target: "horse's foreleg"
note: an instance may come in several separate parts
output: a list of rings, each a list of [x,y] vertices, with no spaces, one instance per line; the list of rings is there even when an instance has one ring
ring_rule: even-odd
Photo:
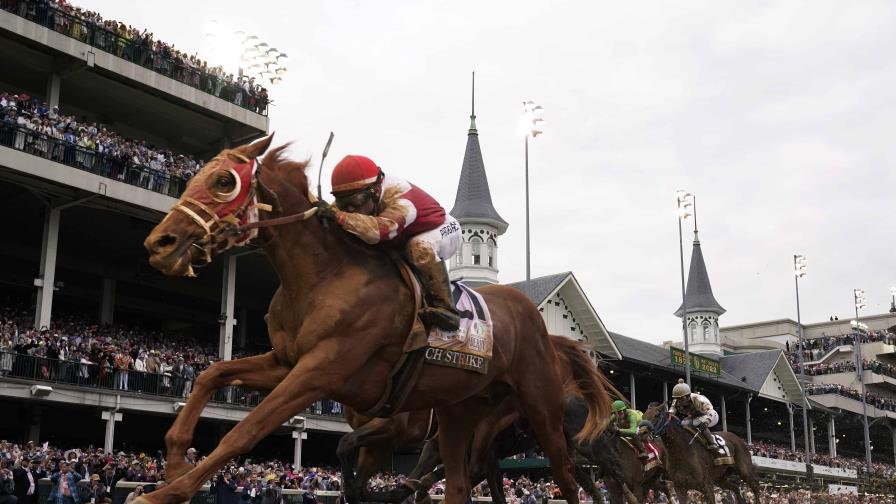
[[[231,384],[240,384],[250,389],[262,391],[270,391],[288,374],[289,369],[279,365],[274,358],[273,352],[236,360],[215,362],[199,375],[196,380],[189,398],[165,436],[166,452],[166,480],[170,483],[188,471],[191,467],[184,459],[185,453],[192,441],[194,432],[202,411],[217,390]]]
[[[332,369],[325,351],[307,354],[291,372],[274,388],[272,392],[223,438],[216,449],[203,461],[172,483],[145,496],[145,501],[154,504],[168,504],[179,503],[189,500],[201,486],[213,476],[217,470],[233,458],[250,450],[260,441],[291,418],[302,411],[315,400],[325,395],[325,384],[332,380],[341,380],[342,376],[335,376],[327,370]],[[259,374],[264,370],[255,369]]]

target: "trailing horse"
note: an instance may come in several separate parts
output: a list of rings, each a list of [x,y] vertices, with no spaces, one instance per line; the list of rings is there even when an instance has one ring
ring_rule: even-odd
[[[688,490],[696,490],[703,494],[704,501],[711,504],[715,503],[713,484],[733,492],[738,504],[747,503],[740,492],[740,486],[734,479],[738,478],[750,487],[757,499],[760,494],[759,484],[752,461],[752,456],[742,439],[730,432],[714,432],[723,440],[733,462],[732,464],[716,465],[712,456],[693,433],[681,426],[678,418],[668,412],[667,404],[651,403],[642,418],[654,424],[654,432],[661,437],[665,446],[663,461],[669,477],[673,483],[679,499],[683,498]]]
[[[446,470],[446,504],[464,504],[470,491],[468,445],[474,427],[498,403],[509,396],[530,423],[541,447],[553,462],[553,476],[569,504],[578,503],[572,461],[562,432],[555,428],[562,420],[563,388],[555,352],[536,306],[520,292],[507,286],[486,286],[479,290],[493,317],[493,355],[485,373],[427,364],[411,373],[406,394],[395,404],[391,395],[393,378],[413,356],[403,351],[409,335],[418,324],[419,296],[392,257],[337,229],[326,229],[314,216],[317,210],[305,173],[306,162],[289,161],[282,145],[259,160],[272,141],[271,135],[255,143],[220,152],[191,179],[179,201],[144,241],[151,265],[169,276],[190,276],[194,265],[207,263],[222,252],[253,240],[263,249],[281,281],[266,314],[272,351],[262,355],[215,363],[198,377],[190,397],[166,436],[168,486],[141,498],[153,504],[184,502],[229,459],[244,453],[315,400],[327,397],[374,416],[436,408],[442,460]],[[202,410],[216,389],[235,384],[269,393],[260,404],[224,436],[217,448],[194,468],[186,464],[182,455],[190,444]],[[592,382],[588,423],[581,436],[588,439],[598,436],[609,413],[609,397],[598,384]]]

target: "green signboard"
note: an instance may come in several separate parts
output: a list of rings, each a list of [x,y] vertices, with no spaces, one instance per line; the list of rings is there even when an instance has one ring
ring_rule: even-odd
[[[720,362],[697,354],[690,353],[691,363],[691,368],[695,371],[720,376]],[[686,363],[685,351],[674,347],[670,347],[670,360],[672,365],[684,367]]]

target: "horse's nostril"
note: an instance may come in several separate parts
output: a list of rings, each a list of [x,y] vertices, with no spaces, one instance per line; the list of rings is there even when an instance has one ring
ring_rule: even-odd
[[[162,249],[170,247],[177,243],[177,236],[170,234],[164,234],[153,242],[153,250],[157,252]]]

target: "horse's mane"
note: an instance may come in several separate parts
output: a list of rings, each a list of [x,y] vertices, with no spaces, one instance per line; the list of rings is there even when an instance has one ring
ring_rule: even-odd
[[[262,160],[263,165],[276,173],[282,178],[289,183],[290,186],[296,189],[303,189],[311,202],[315,199],[311,193],[306,173],[306,170],[310,162],[310,158],[301,161],[290,159],[286,153],[291,143],[286,143],[269,150]]]

